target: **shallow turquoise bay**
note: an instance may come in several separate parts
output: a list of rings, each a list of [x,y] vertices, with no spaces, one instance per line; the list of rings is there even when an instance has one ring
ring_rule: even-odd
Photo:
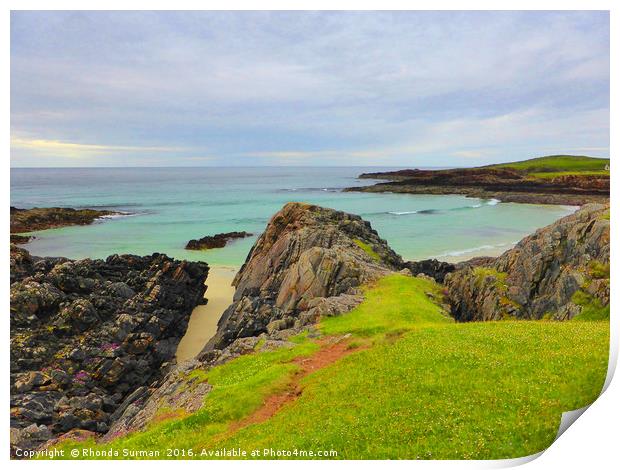
[[[356,176],[365,171],[381,171],[387,168],[302,168],[298,167],[212,168],[11,169],[11,205],[24,208],[52,206],[106,208],[127,212],[132,215],[97,222],[91,226],[69,227],[36,233],[36,240],[24,246],[33,254],[44,256],[65,256],[71,258],[102,258],[114,253],[150,254],[157,251],[178,258],[206,261],[213,265],[238,267],[243,263],[250,248],[273,214],[289,201],[304,201],[361,215],[406,259],[445,258],[481,255],[489,250],[502,251],[532,232],[573,211],[572,207],[504,203],[454,196],[347,193],[339,192],[343,187],[373,184],[372,180],[357,180]],[[234,242],[222,249],[195,252],[184,250],[185,244],[189,239],[236,230],[252,231],[254,237]]]

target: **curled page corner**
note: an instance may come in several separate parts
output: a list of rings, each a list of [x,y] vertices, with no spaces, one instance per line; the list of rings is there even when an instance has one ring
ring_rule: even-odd
[[[592,402],[584,407],[578,409],[565,412],[562,413],[561,421],[554,442],[592,405]],[[607,389],[615,374],[616,366],[618,359],[618,348],[610,346],[610,351],[608,359],[608,368],[606,378],[599,396],[603,394]],[[611,337],[610,339],[612,346],[614,343],[614,330],[610,328]]]
[[[555,442],[589,407],[590,404],[584,407],[574,410],[567,411],[562,413],[561,420],[558,430],[553,442]],[[492,465],[491,468],[510,468],[523,465],[535,460],[543,454],[548,449],[546,448],[541,451],[527,456],[510,459],[506,459],[494,461],[496,465]],[[549,447],[554,444],[552,442]]]
[[[555,438],[554,442],[579,418],[591,405],[586,405],[588,406],[574,410],[567,411],[562,413],[561,421]]]
[[[494,463],[488,468],[511,468],[527,464],[535,460],[543,454],[545,450],[526,456],[515,458],[498,460],[494,461],[487,461]]]
[[[567,411],[562,413],[561,421],[554,442],[589,408],[592,403],[578,409]],[[607,389],[615,373],[617,358],[617,350],[611,349],[608,361],[608,372],[603,387],[599,396],[603,394]]]

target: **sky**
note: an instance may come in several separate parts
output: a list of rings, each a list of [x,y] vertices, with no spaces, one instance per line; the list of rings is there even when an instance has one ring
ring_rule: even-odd
[[[609,156],[609,13],[603,12],[61,12],[14,11],[11,15],[11,167],[140,166],[216,166],[309,165],[421,167],[468,166],[555,154]]]

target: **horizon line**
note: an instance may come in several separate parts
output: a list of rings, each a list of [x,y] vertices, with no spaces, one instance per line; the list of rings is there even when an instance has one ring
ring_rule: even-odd
[[[11,166],[10,169],[99,169],[121,169],[125,168],[130,169],[159,168],[248,168],[358,168],[362,167],[373,168],[383,168],[387,167],[394,168],[415,168],[416,166],[412,165],[408,166],[396,165],[244,165],[246,166],[238,165],[204,166],[188,166],[184,165],[178,166],[173,166],[168,165],[164,166],[60,166],[56,167],[50,166],[43,166],[39,167],[31,166]],[[420,168],[462,168],[455,166],[417,166]]]

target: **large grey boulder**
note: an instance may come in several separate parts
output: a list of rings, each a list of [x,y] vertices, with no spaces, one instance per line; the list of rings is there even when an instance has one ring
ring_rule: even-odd
[[[359,295],[358,287],[401,267],[403,261],[372,228],[369,223],[358,216],[314,205],[299,203],[288,203],[272,217],[268,225],[251,250],[245,263],[233,281],[236,290],[233,302],[221,317],[216,335],[208,343],[205,350],[222,349],[238,338],[256,336],[264,332],[272,334],[276,331],[315,322],[322,314],[320,308],[324,307],[327,314],[334,314],[334,309],[339,307],[348,310],[362,298],[350,299],[350,295]],[[324,304],[316,299],[332,299]]]

